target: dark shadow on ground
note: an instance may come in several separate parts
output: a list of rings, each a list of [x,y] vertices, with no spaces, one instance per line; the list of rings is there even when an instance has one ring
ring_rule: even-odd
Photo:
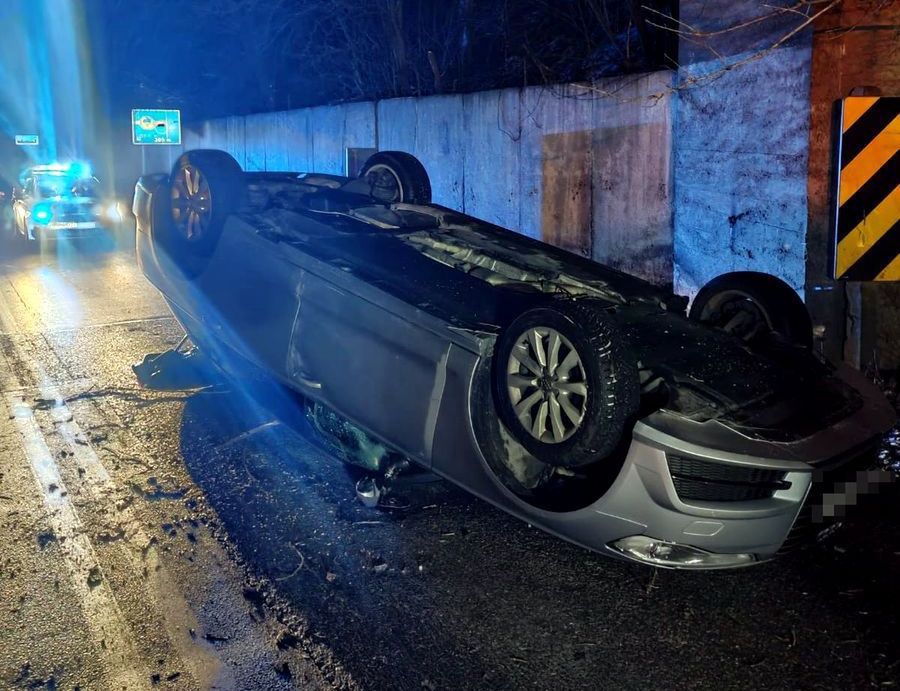
[[[410,489],[411,510],[396,515],[365,508],[355,499],[352,476],[309,439],[296,402],[276,388],[254,388],[195,394],[185,404],[180,447],[192,477],[205,492],[237,554],[308,622],[307,636],[328,646],[363,688],[734,688],[853,688],[883,685],[900,679],[898,640],[900,544],[896,529],[900,515],[895,494],[875,502],[829,542],[775,562],[735,572],[697,573],[656,570],[600,557],[535,530],[442,481]]]

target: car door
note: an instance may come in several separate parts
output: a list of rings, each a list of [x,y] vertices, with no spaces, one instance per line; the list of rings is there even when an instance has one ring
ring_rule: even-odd
[[[226,345],[243,357],[280,376],[284,376],[287,350],[297,309],[296,288],[300,269],[286,259],[282,246],[267,239],[236,217],[232,217],[226,222],[214,253],[204,271],[193,281],[190,291],[193,311],[202,318],[204,328],[214,341]]]
[[[304,272],[298,287],[298,309],[292,335],[288,365],[289,376],[300,386],[312,392],[337,411],[406,454],[426,463],[430,463],[432,439],[443,392],[450,341],[448,332],[440,321],[372,286],[351,277],[333,276],[313,268]]]

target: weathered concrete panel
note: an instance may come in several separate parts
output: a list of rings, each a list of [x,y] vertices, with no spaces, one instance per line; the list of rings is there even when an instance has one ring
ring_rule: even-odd
[[[343,144],[344,148],[376,148],[376,133],[375,104],[371,102],[345,104],[344,108],[344,139]]]
[[[480,92],[464,95],[464,121],[469,155],[464,159],[464,211],[493,223],[517,230],[521,228],[519,179],[521,126],[520,94],[518,90],[509,89],[501,91]]]
[[[434,201],[450,208],[461,209],[463,205],[465,159],[467,147],[467,139],[464,123],[464,108],[462,95],[453,95],[420,99],[416,105],[415,141],[411,150],[422,162],[430,176]]]
[[[223,119],[207,123],[189,144],[226,149],[248,170],[292,170],[343,173],[346,147],[364,147],[411,152],[422,160],[431,177],[434,201],[623,268],[660,283],[671,283],[671,215],[669,209],[669,104],[664,92],[671,86],[670,72],[609,80],[592,87],[574,85],[350,104]]]
[[[719,74],[723,63],[716,61],[687,66],[680,71],[681,89],[677,92],[673,137],[675,153],[673,168],[675,183],[675,288],[689,296],[717,275],[729,270],[754,270],[768,272],[784,279],[802,294],[805,281],[806,193],[808,124],[809,44],[780,49]],[[698,86],[686,87],[687,80],[714,73],[719,76]],[[733,61],[740,62],[749,56],[739,54]]]
[[[376,143],[379,150],[393,150],[414,151],[416,147],[417,121],[417,99],[411,98],[401,98],[377,102],[377,139]]]
[[[651,73],[638,77],[631,76],[605,82],[602,86],[608,94],[600,93],[594,102],[593,173],[593,233],[592,256],[596,261],[613,266],[661,285],[670,285],[672,281],[673,251],[671,140],[671,93],[674,76],[670,73]]]
[[[286,151],[287,159],[287,170],[302,172],[308,172],[313,170],[312,139],[309,123],[309,111],[304,109],[284,113],[283,147]]]
[[[591,250],[591,186],[592,166],[591,133],[595,125],[593,114],[595,93],[587,89],[574,86],[561,86],[553,88],[529,88],[521,91],[522,111],[521,141],[519,155],[519,183],[521,232],[587,256]]]
[[[244,118],[240,116],[234,116],[218,122],[224,122],[225,130],[223,146],[218,147],[228,151],[238,162],[243,167],[247,166],[246,124]]]
[[[541,175],[542,185],[540,221],[541,239],[556,246],[586,257],[591,256],[591,181],[592,171],[590,130],[577,130],[572,132],[544,135],[541,139]]]
[[[244,118],[245,134],[245,161],[244,168],[249,171],[266,171],[266,139],[273,122],[272,114],[260,114],[252,117]]]
[[[281,112],[268,113],[262,120],[267,126],[263,135],[265,158],[265,169],[269,171],[285,171],[290,169],[289,158],[289,149],[286,139],[286,124],[285,113]]]
[[[593,217],[594,225],[592,257],[596,260],[661,285],[668,285],[672,282],[673,242],[670,170],[670,131],[667,123],[649,123],[598,128],[594,132],[593,148],[594,152]]]
[[[313,167],[316,172],[342,175],[344,155],[343,149],[344,135],[344,106],[325,106],[310,109],[310,131],[312,135],[313,147]]]

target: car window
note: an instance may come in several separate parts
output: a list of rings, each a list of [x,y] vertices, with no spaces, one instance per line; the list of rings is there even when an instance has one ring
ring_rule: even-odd
[[[71,194],[77,197],[96,198],[99,196],[98,189],[98,181],[94,178],[87,178],[76,181],[71,188]]]
[[[59,186],[49,182],[41,181],[37,183],[37,197],[44,198],[58,196],[60,192]]]

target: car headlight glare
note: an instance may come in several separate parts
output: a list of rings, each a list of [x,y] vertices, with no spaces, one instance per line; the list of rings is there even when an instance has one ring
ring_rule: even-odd
[[[757,561],[752,554],[733,553],[713,553],[692,546],[660,540],[643,535],[634,535],[617,540],[608,546],[630,557],[649,564],[683,569],[724,568],[748,565]]]
[[[52,206],[46,204],[39,204],[34,207],[32,214],[32,217],[35,223],[41,225],[47,225],[52,220],[53,216]]]
[[[109,220],[116,222],[120,222],[123,217],[118,202],[111,204],[107,206],[105,210],[105,214]]]

